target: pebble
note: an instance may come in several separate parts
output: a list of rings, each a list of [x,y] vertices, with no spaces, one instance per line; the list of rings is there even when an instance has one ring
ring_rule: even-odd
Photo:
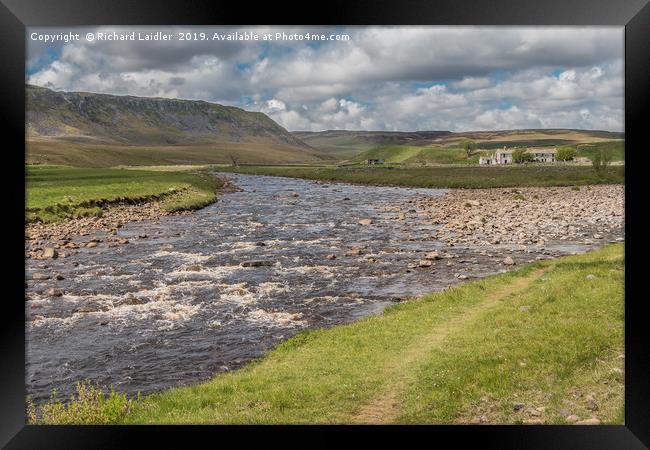
[[[43,249],[43,253],[42,257],[45,259],[53,259],[58,257],[58,253],[56,249],[51,247],[50,247]]]
[[[424,259],[431,260],[437,260],[441,258],[439,253],[436,251],[432,251],[425,254]]]
[[[530,425],[540,425],[544,424],[543,420],[539,419],[529,419],[523,421],[523,424]]]
[[[60,297],[63,295],[63,291],[60,289],[54,288],[50,288],[44,293],[47,295],[51,297]]]
[[[589,418],[591,419],[580,420],[575,422],[576,425],[600,425],[601,423],[601,421],[599,419],[595,418]]]
[[[46,280],[50,279],[50,276],[46,274],[40,273],[34,273],[31,278],[33,279],[31,280],[43,281],[41,280]]]
[[[270,266],[274,265],[272,261],[257,260],[252,260],[254,261],[248,261],[240,263],[242,267],[255,267]]]

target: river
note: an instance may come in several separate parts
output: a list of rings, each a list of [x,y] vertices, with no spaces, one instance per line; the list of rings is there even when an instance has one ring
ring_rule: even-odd
[[[436,229],[413,210],[397,221],[394,205],[402,206],[423,196],[441,196],[444,190],[328,184],[297,179],[243,175],[226,176],[243,191],[221,195],[218,202],[191,215],[162,217],[159,221],[129,223],[117,234],[130,240],[128,244],[116,247],[83,248],[67,258],[27,261],[26,346],[26,391],[38,404],[48,399],[53,388],[66,399],[78,380],[86,379],[131,395],[209,379],[219,372],[236,369],[300,330],[344,323],[381,311],[386,305],[461,282],[457,276],[459,265],[471,279],[505,270],[495,255],[486,255],[485,248],[459,247],[447,250],[453,258],[437,261],[433,267],[416,267],[424,252],[442,249],[433,236]],[[552,243],[539,251],[522,254],[519,261],[585,250],[584,246],[564,242],[554,249]],[[64,279],[31,280],[34,271],[60,274]],[[50,297],[45,292],[52,287],[63,289],[63,297]],[[74,238],[79,242],[93,239],[92,235]],[[372,219],[372,224],[359,225],[361,219]]]

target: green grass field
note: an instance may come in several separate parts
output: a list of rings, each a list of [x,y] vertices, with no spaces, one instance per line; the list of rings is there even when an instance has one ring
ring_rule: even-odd
[[[602,149],[604,149],[610,152],[612,156],[612,161],[625,161],[625,145],[624,141],[605,141],[605,142],[582,144],[575,146],[577,148],[578,156],[586,157],[592,160],[594,154]]]
[[[574,144],[572,143],[576,142],[568,139],[538,139],[523,140],[507,140],[501,141],[497,140],[491,141],[483,141],[478,143],[478,147],[489,150],[495,150],[505,146],[509,148],[514,147],[525,147],[548,146],[557,146]]]
[[[278,164],[303,162],[317,164],[323,160],[318,152],[282,145],[262,143],[214,143],[183,145],[128,145],[106,144],[60,138],[30,138],[27,142],[27,162],[31,164],[48,164],[87,167],[109,168],[120,165],[146,166],[155,165],[220,164],[231,164],[231,155],[236,157],[242,163]]]
[[[265,357],[234,372],[222,374],[205,383],[172,389],[131,401],[118,397],[89,408],[78,402],[49,405],[41,413],[40,423],[79,423],[96,421],[140,424],[215,423],[465,423],[567,423],[567,416],[575,415],[581,419],[596,418],[604,423],[621,424],[624,420],[624,256],[622,244],[614,244],[586,254],[528,264],[516,270],[472,282],[387,308],[381,315],[364,318],[352,324],[303,332],[283,343]]]
[[[354,157],[350,162],[361,162],[367,159],[382,159],[387,163],[393,163],[409,165],[440,164],[478,164],[479,155],[475,154],[468,158],[465,151],[460,148],[443,148],[443,147],[395,145],[393,146],[380,146],[364,152]]]
[[[610,183],[624,183],[624,167],[610,167],[605,175],[597,175],[591,167],[583,166],[549,166],[531,165],[529,166],[485,167],[473,166],[461,167],[394,167],[388,166],[358,167],[288,166],[248,166],[232,167],[228,166],[218,167],[218,171],[265,175],[283,176],[328,181],[333,181],[374,185],[388,185],[433,188],[477,188],[580,185]]]
[[[26,222],[40,221],[51,222],[87,215],[100,215],[102,206],[124,200],[136,202],[160,199],[164,208],[170,211],[199,208],[213,202],[215,198],[215,192],[221,181],[199,169],[182,170],[178,167],[168,170],[92,169],[45,165],[26,165]]]
[[[320,150],[325,154],[339,160],[348,160],[355,159],[359,154],[369,150],[385,147],[412,147],[459,150],[460,142],[467,138],[475,141],[478,148],[492,150],[506,146],[538,146],[575,145],[585,143],[592,143],[625,138],[623,133],[583,130],[557,129],[529,129],[527,130],[498,130],[460,133],[440,132],[435,133],[419,132],[355,131],[333,130],[315,133],[305,132],[293,132],[294,135],[311,146]]]
[[[457,165],[478,164],[480,153],[476,152],[468,158],[464,150],[457,147],[425,146],[394,145],[390,146],[381,146],[370,149],[355,156],[350,162],[360,163],[367,159],[382,159],[388,164],[401,164],[409,166],[436,165]],[[605,141],[601,142],[573,144],[567,140],[538,140],[529,141],[481,142],[478,147],[485,149],[493,149],[500,148],[505,145],[509,147],[513,146],[552,145],[560,146],[568,144],[577,150],[577,156],[593,159],[594,154],[602,149],[608,150],[612,156],[612,161],[624,161],[624,141]]]

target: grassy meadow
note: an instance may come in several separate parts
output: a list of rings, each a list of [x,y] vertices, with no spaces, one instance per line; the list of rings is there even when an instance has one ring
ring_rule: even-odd
[[[382,159],[387,163],[410,165],[420,165],[429,164],[434,165],[457,164],[465,165],[470,164],[478,164],[479,154],[473,154],[468,158],[466,152],[461,148],[450,148],[423,146],[417,146],[397,145],[395,146],[383,146],[372,149],[362,153],[353,158],[350,162],[355,162],[360,163],[367,159]]]
[[[232,155],[242,163],[280,164],[304,161],[314,164],[322,162],[324,157],[316,152],[299,148],[274,144],[249,142],[243,143],[211,143],[184,145],[123,145],[59,138],[30,138],[27,142],[27,164],[50,164],[83,167],[109,168],[120,165],[146,166],[155,165],[222,164],[230,164]]]
[[[612,161],[625,161],[625,145],[624,141],[604,141],[606,142],[587,143],[574,146],[577,150],[577,156],[592,159],[595,154],[603,149],[611,154],[612,158]]]
[[[482,188],[544,186],[558,186],[624,183],[624,166],[610,167],[606,174],[598,174],[589,166],[562,165],[546,166],[537,165],[500,167],[458,166],[420,167],[396,167],[388,165],[367,167],[297,166],[221,166],[217,170],[227,172],[292,177],[317,180],[376,185],[387,185],[432,188]]]
[[[470,282],[391,307],[379,315],[368,317],[351,324],[302,332],[285,342],[261,359],[236,371],[219,375],[207,383],[172,389],[131,401],[114,394],[104,400],[104,395],[81,395],[67,405],[55,402],[30,412],[33,423],[128,423],[132,424],[227,423],[416,423],[536,423],[563,424],[593,418],[612,425],[624,423],[624,256],[622,244],[613,244],[590,253],[531,263],[513,271]]]
[[[448,146],[433,145],[389,145],[379,146],[360,153],[349,160],[350,163],[361,163],[367,159],[382,159],[388,164],[396,164],[409,166],[438,165],[478,165],[481,152],[477,151],[468,157],[464,149],[460,148],[459,143],[455,142]],[[486,150],[494,150],[505,146],[509,147],[518,146],[522,147],[539,146],[567,146],[576,149],[578,157],[585,157],[591,160],[597,152],[604,150],[610,153],[613,161],[624,161],[624,140],[583,143],[577,143],[567,140],[538,139],[527,141],[484,141],[476,144],[478,148]]]
[[[493,150],[504,146],[508,147],[517,146],[541,146],[574,145],[619,140],[625,138],[623,133],[588,130],[550,129],[529,129],[527,130],[501,130],[474,132],[409,132],[332,130],[320,132],[296,132],[292,134],[323,153],[339,160],[353,160],[360,154],[367,151],[387,147],[410,147],[460,150],[462,139],[470,139],[476,142],[477,148]]]
[[[159,199],[166,210],[173,211],[199,208],[213,202],[216,197],[215,191],[222,184],[219,180],[199,168],[183,168],[175,167],[165,170],[130,170],[125,168],[95,169],[49,165],[26,165],[26,222],[56,222],[75,217],[101,215],[103,205],[124,201],[138,202]]]

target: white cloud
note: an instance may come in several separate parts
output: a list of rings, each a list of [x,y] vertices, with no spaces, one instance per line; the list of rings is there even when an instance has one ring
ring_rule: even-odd
[[[415,130],[436,129],[456,130],[535,127],[597,128],[619,130],[623,128],[623,29],[608,27],[350,27],[339,29],[319,27],[319,31],[350,33],[351,41],[327,42],[314,46],[304,42],[278,42],[265,45],[249,42],[216,43],[209,41],[188,43],[78,42],[52,47],[61,56],[43,64],[47,50],[42,44],[30,43],[28,82],[56,89],[196,99],[235,105],[264,112],[290,130],[357,129]],[[233,27],[178,27],[179,30],[204,32],[233,31]],[[245,27],[260,33],[278,30],[266,27]],[[310,28],[283,28],[287,32],[301,32]],[[102,31],[125,30],[121,27],[102,27]]]
[[[280,100],[275,99],[271,99],[266,102],[266,106],[269,111],[282,111],[286,110],[286,106],[284,102]]]
[[[464,90],[472,90],[484,88],[488,87],[492,84],[488,77],[465,77],[460,81],[450,83],[454,88]]]
[[[558,78],[561,81],[575,81],[575,79],[576,75],[575,70],[568,70],[561,73]]]

